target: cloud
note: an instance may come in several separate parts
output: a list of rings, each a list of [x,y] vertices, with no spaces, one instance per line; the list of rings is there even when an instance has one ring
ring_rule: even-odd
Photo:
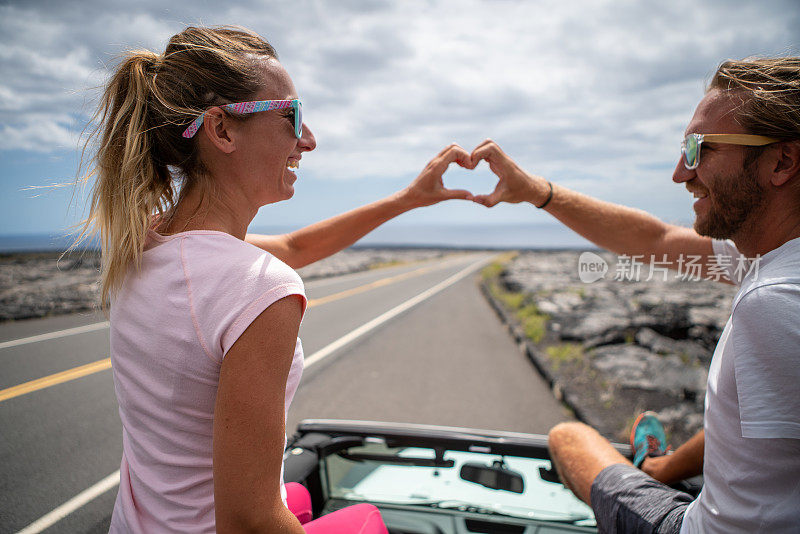
[[[640,192],[661,179],[677,158],[677,141],[703,89],[703,81],[723,58],[796,51],[800,8],[791,0],[755,4],[743,1],[648,3],[630,1],[548,0],[537,2],[463,0],[388,2],[348,1],[246,2],[225,8],[216,3],[182,0],[169,4],[149,0],[144,2],[14,2],[0,6],[0,126],[2,150],[56,150],[77,142],[77,133],[92,111],[85,103],[111,71],[114,57],[127,48],[146,47],[162,51],[169,36],[190,24],[243,24],[261,33],[275,45],[304,100],[306,120],[318,138],[319,150],[303,159],[304,171],[320,179],[395,178],[413,176],[443,146],[455,140],[470,148],[487,136],[493,138],[530,170],[600,191],[608,181]]]
[[[55,150],[69,149],[77,146],[80,133],[71,128],[74,122],[73,118],[67,115],[59,115],[32,113],[28,120],[21,124],[0,124],[0,150],[21,150],[33,152],[49,153]]]

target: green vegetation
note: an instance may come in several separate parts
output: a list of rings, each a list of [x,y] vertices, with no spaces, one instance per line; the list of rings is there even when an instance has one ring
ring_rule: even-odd
[[[583,349],[581,345],[576,343],[565,343],[557,345],[552,345],[547,347],[546,352],[552,359],[563,361],[570,361],[582,359],[583,355]]]
[[[524,293],[507,291],[498,280],[505,268],[505,264],[515,257],[517,253],[509,253],[501,256],[491,264],[483,269],[481,273],[482,279],[488,283],[491,295],[504,304],[504,306],[511,310],[520,322],[527,337],[538,344],[543,339],[546,333],[546,326],[549,316],[540,312],[534,303],[529,302],[528,298]]]
[[[496,279],[489,282],[489,287],[491,294],[513,312],[516,317],[520,322],[527,337],[536,343],[538,343],[543,339],[546,332],[546,326],[549,316],[540,312],[534,303],[526,303],[527,298],[524,293],[511,292],[504,289]]]
[[[481,276],[483,280],[490,280],[498,277],[502,273],[504,269],[504,265],[497,261],[495,261],[482,269]]]
[[[549,316],[540,312],[535,304],[528,304],[517,311],[516,316],[521,322],[526,336],[534,342],[539,343],[544,337],[546,333],[546,326]]]
[[[521,311],[521,309],[525,300],[525,295],[521,293],[515,293],[502,290],[498,287],[498,293],[496,296],[509,308],[516,311]]]
[[[498,278],[504,270],[507,263],[516,257],[519,253],[515,252],[509,252],[498,255],[493,262],[481,270],[481,276],[484,281],[492,280]]]
[[[583,347],[579,344],[575,343],[563,343],[561,344],[548,346],[545,350],[546,353],[552,362],[555,369],[558,369],[562,363],[582,360],[584,355]]]

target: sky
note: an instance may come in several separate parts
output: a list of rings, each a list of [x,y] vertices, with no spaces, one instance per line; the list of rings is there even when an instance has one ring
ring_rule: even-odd
[[[141,47],[162,53],[169,37],[189,25],[242,25],[256,31],[273,44],[303,99],[305,121],[317,137],[317,150],[304,156],[294,199],[261,208],[251,227],[299,227],[386,196],[409,184],[431,158],[452,141],[470,150],[485,138],[492,138],[527,171],[601,199],[644,209],[667,221],[690,224],[692,196],[670,179],[679,155],[680,139],[708,80],[721,61],[754,55],[800,55],[800,4],[797,0],[636,2],[632,0],[486,0],[399,1],[321,0],[207,2],[199,0],[149,1],[0,1],[0,234],[62,232],[85,216],[86,191],[67,187],[40,187],[73,182],[78,169],[82,132],[90,120],[103,84],[123,51]],[[547,214],[523,205],[488,208],[466,202],[453,201],[403,214],[390,226],[539,224],[553,221]],[[497,181],[484,163],[471,173],[452,167],[444,177],[445,186],[489,193]]]

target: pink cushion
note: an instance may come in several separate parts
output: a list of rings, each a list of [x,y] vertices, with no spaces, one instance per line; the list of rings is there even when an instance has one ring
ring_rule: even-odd
[[[295,482],[285,483],[285,487],[287,494],[287,508],[297,517],[301,524],[305,524],[313,519],[311,498],[310,494],[304,486]]]
[[[389,534],[376,507],[370,504],[358,504],[334,512],[321,517],[304,525],[305,533],[312,534]]]

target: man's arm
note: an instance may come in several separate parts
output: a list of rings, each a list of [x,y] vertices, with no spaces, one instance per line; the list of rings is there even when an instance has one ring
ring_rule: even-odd
[[[699,256],[703,269],[702,276],[706,275],[708,266],[713,260],[712,239],[698,235],[693,229],[668,224],[641,210],[606,202],[553,184],[552,197],[544,209],[571,229],[600,247],[616,253],[631,256],[641,256],[642,262],[663,261],[665,256],[671,268],[678,268],[681,256],[686,260],[691,256]],[[476,195],[473,200],[490,208],[500,202],[518,203],[526,202],[538,207],[544,204],[550,195],[550,187],[544,178],[528,173],[520,167],[491,140],[487,140],[476,148],[471,155],[474,165],[485,159],[500,181],[490,195]]]
[[[385,222],[409,210],[434,204],[444,200],[455,199],[471,200],[472,196],[467,190],[451,190],[444,187],[441,176],[452,162],[466,168],[474,168],[468,153],[457,145],[450,145],[436,156],[407,188],[386,198],[358,208],[285,235],[269,235],[247,234],[245,241],[269,252],[293,268],[299,268],[329,256],[349,246]]]
[[[553,199],[544,209],[560,221],[590,241],[601,247],[617,253],[632,256],[643,256],[643,261],[649,262],[652,255],[659,262],[665,254],[672,268],[677,268],[678,259],[682,254],[685,258],[691,255],[703,256],[703,263],[710,261],[708,257],[713,254],[711,239],[699,235],[692,229],[668,224],[641,210],[603,201],[554,184]],[[536,203],[537,198],[533,198],[531,202]]]
[[[701,430],[672,454],[659,457],[648,457],[642,462],[641,470],[662,483],[669,484],[702,474],[704,457],[704,430]]]

